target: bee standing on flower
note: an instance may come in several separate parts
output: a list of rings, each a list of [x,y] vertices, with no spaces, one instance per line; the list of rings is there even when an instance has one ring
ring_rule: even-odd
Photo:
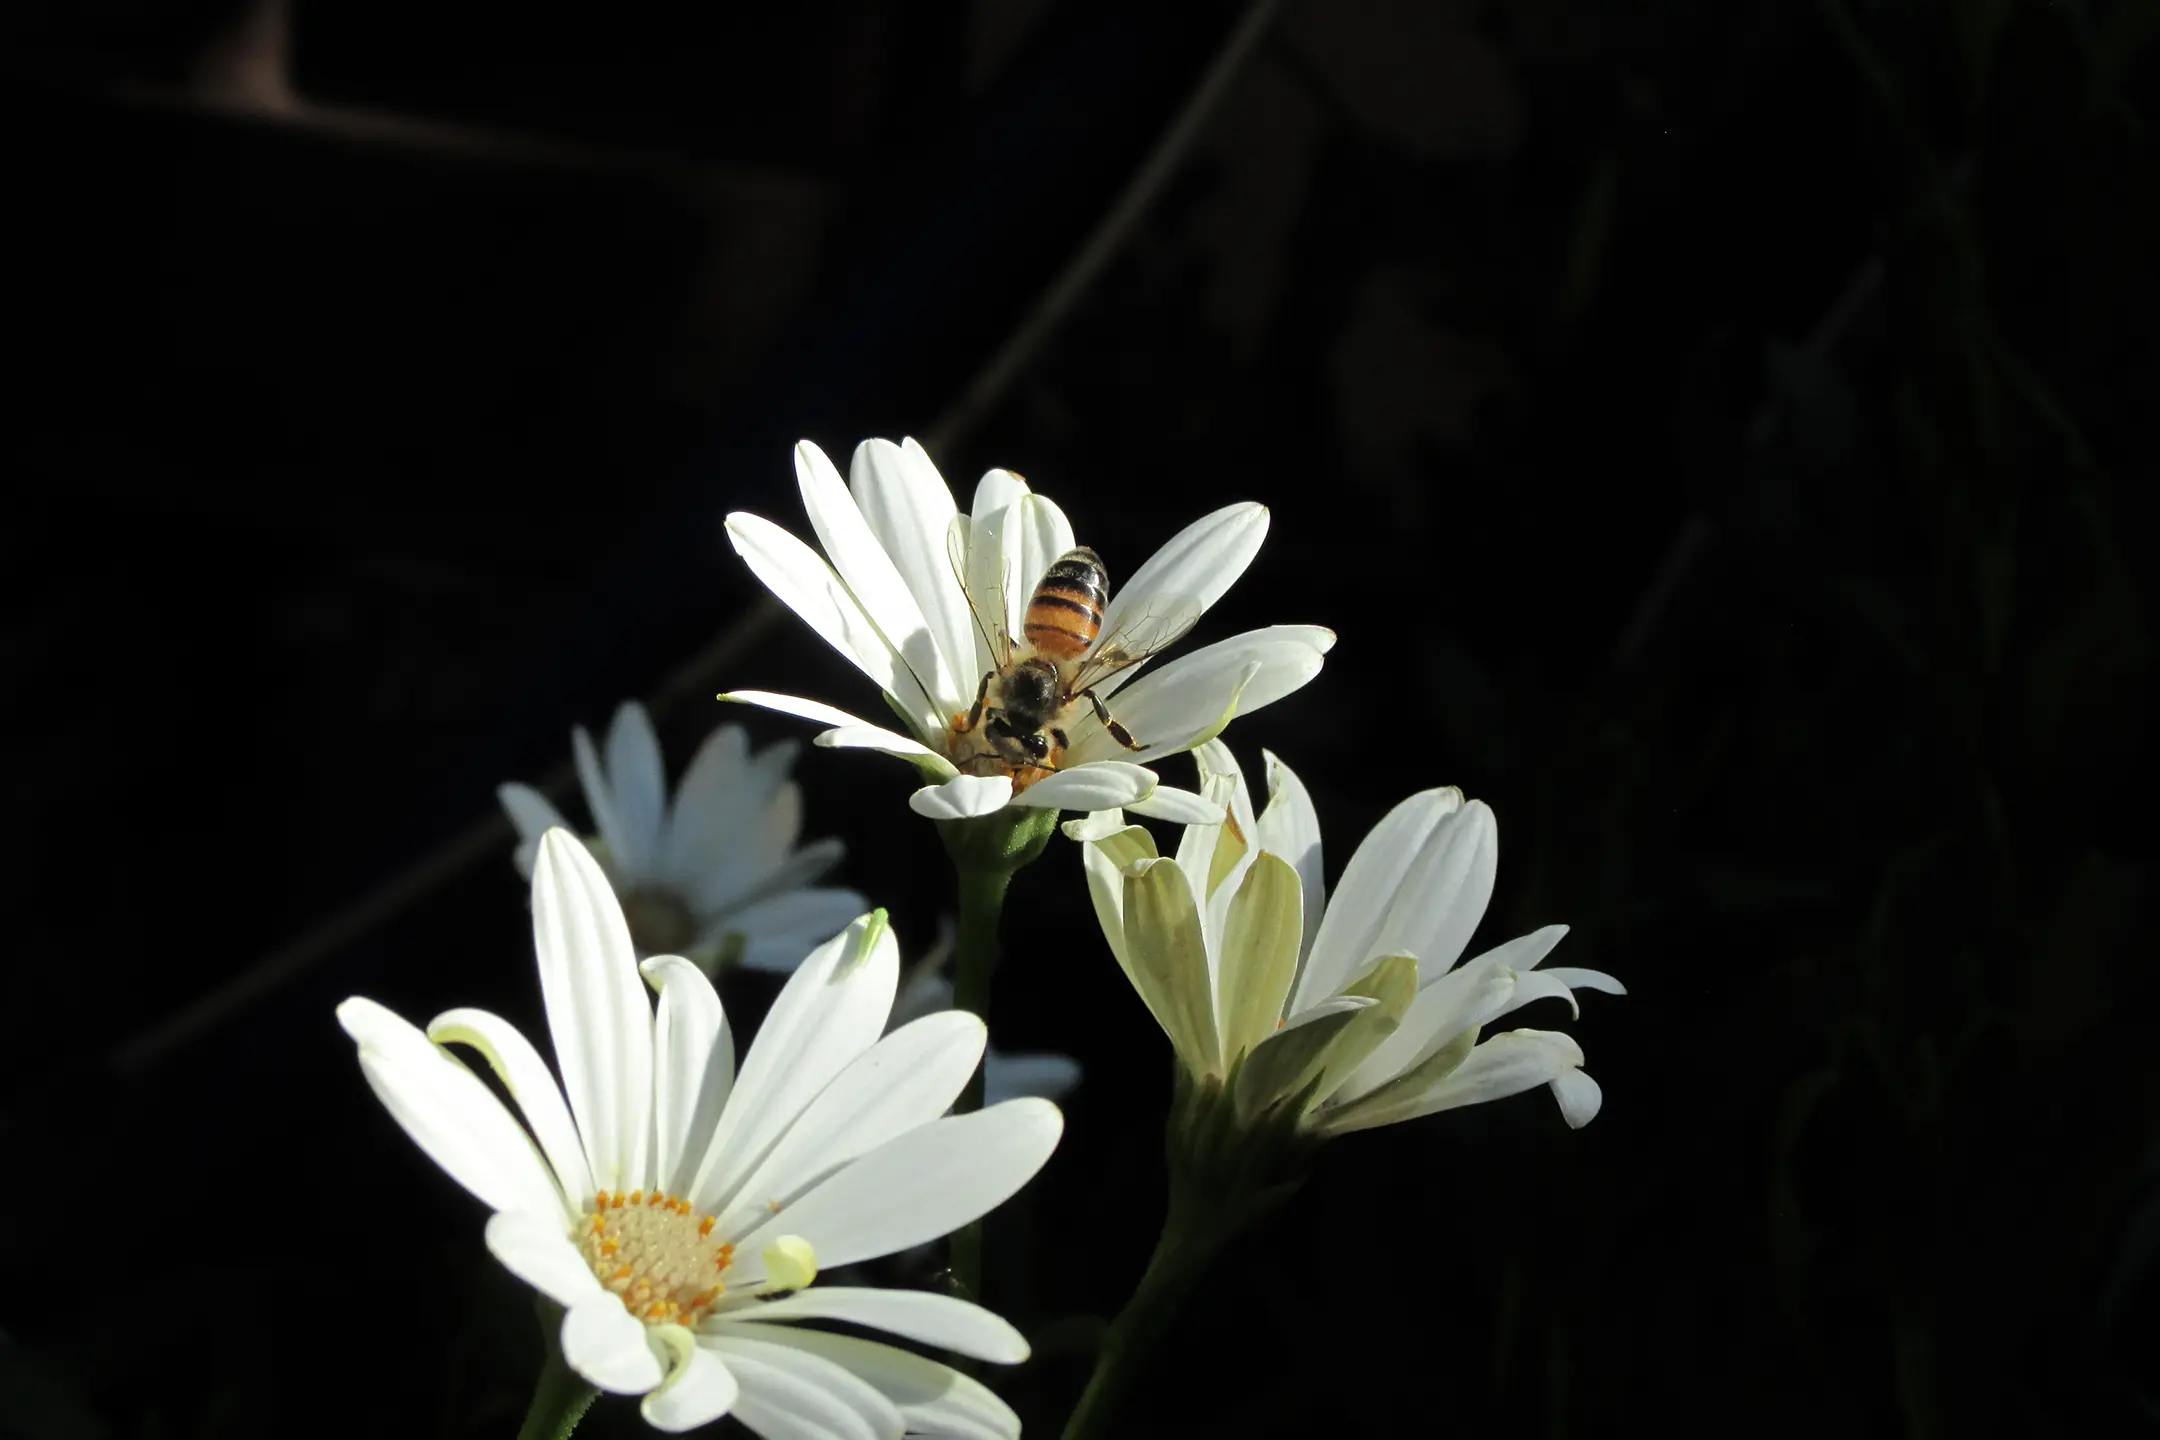
[[[1160,652],[1188,632],[1199,618],[1197,605],[1158,625],[1142,614],[1105,639],[1100,634],[1109,597],[1108,571],[1092,547],[1071,548],[1054,561],[1036,585],[1024,613],[1021,643],[1017,650],[1003,623],[988,625],[970,597],[970,607],[996,664],[982,675],[971,710],[952,721],[956,764],[963,774],[1010,776],[1017,791],[1055,771],[1070,742],[1065,726],[1083,700],[1113,740],[1130,752],[1144,748],[1110,712],[1092,687]],[[960,737],[977,735],[982,748],[970,752]],[[953,556],[956,578],[964,574],[959,558]]]

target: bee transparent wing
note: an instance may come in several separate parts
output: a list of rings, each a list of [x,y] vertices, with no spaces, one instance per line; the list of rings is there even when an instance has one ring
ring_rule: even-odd
[[[1001,572],[998,584],[998,620],[994,623],[986,618],[977,604],[967,578],[967,544],[964,538],[971,524],[968,516],[960,514],[954,516],[947,529],[947,554],[949,564],[966,600],[979,634],[997,669],[1001,672],[1011,667],[1012,643],[1003,618],[1007,612],[1007,598],[1005,592],[1005,575]]]
[[[1178,642],[1196,625],[1204,608],[1198,599],[1165,596],[1138,613],[1121,618],[1116,631],[1102,637],[1074,673],[1068,692],[1074,694],[1093,688],[1142,663]]]

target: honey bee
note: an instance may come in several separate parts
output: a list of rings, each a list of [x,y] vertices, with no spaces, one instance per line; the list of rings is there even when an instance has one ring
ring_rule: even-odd
[[[1093,687],[1155,655],[1183,636],[1198,620],[1198,606],[1164,619],[1148,614],[1126,617],[1108,637],[1101,633],[1110,590],[1106,568],[1092,547],[1071,548],[1050,565],[1036,585],[1023,612],[1022,639],[1017,645],[1006,632],[1002,594],[998,624],[988,624],[969,596],[970,607],[994,659],[994,668],[984,673],[972,708],[952,721],[953,736],[978,735],[983,748],[957,761],[962,772],[979,775],[1008,774],[1021,789],[1058,769],[1078,707],[1086,705],[1116,743],[1133,752],[1144,747],[1110,712]]]

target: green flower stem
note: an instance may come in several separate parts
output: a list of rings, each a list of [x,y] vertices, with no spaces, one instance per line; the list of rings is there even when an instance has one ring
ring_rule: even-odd
[[[997,934],[1005,896],[1014,874],[1041,856],[1055,827],[1058,814],[1052,810],[1011,807],[990,815],[968,820],[938,822],[938,830],[956,867],[959,893],[954,980],[954,1005],[988,1022],[992,978],[998,955]],[[951,1238],[950,1268],[963,1293],[971,1299],[980,1297],[983,1272],[983,1234],[980,1220],[956,1230]],[[977,1111],[983,1103],[984,1071],[979,1064],[956,1104],[956,1113]]]
[[[560,1307],[542,1298],[539,1308],[546,1356],[525,1418],[518,1433],[518,1440],[568,1440],[597,1396],[597,1389],[572,1370],[562,1356],[559,1340],[563,1313]]]
[[[1137,1380],[1143,1377],[1156,1347],[1188,1294],[1231,1235],[1226,1231],[1203,1224],[1174,1205],[1140,1282],[1106,1333],[1092,1374],[1063,1432],[1064,1440],[1084,1440],[1112,1434],[1118,1408]]]
[[[1065,1440],[1109,1435],[1123,1397],[1144,1374],[1174,1315],[1205,1270],[1234,1237],[1272,1213],[1296,1193],[1313,1144],[1298,1126],[1303,1102],[1292,1102],[1253,1118],[1241,1117],[1232,1097],[1235,1072],[1228,1081],[1211,1076],[1197,1081],[1180,1071],[1166,1133],[1169,1186],[1168,1216],[1152,1257],[1136,1289],[1107,1332],[1094,1371],[1063,1432]]]

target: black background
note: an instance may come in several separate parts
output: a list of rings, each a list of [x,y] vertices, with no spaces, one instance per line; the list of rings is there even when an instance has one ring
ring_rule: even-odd
[[[1456,782],[1497,809],[1504,865],[1480,945],[1566,920],[1564,959],[1626,980],[1573,1024],[1608,1103],[1576,1134],[1541,1093],[1342,1141],[1289,1209],[1230,1253],[1167,1344],[1124,1433],[1333,1436],[1682,1432],[1934,1436],[2150,1432],[2160,1195],[2146,784],[2160,298],[2160,7],[2147,0],[1291,3],[1066,324],[934,457],[964,496],[985,467],[1010,465],[1059,500],[1117,577],[1198,513],[1247,497],[1273,508],[1271,541],[1201,636],[1282,621],[1328,623],[1342,638],[1319,682],[1229,732],[1251,775],[1269,746],[1311,784],[1336,873],[1368,825],[1410,790]],[[1218,4],[585,8],[44,3],[5,20],[10,250],[4,661],[9,766],[0,1429],[33,1437],[511,1433],[537,1360],[527,1295],[480,1248],[481,1210],[406,1142],[364,1089],[331,1007],[357,991],[419,1018],[462,1003],[538,1020],[521,889],[490,818],[495,784],[560,766],[574,722],[597,726],[753,613],[758,591],[723,542],[720,515],[750,508],[804,533],[787,447],[929,434],[1120,192],[1237,18]],[[1006,1049],[1063,1048],[1087,1066],[1059,1154],[993,1228],[989,1301],[1038,1336],[1037,1359],[1000,1387],[1049,1436],[1084,1378],[1087,1323],[1123,1299],[1158,1223],[1166,1050],[1099,943],[1068,842],[1016,884],[993,1024]],[[951,884],[904,767],[870,754],[805,753],[809,832],[846,838],[845,879],[891,908],[909,955],[928,943]],[[787,617],[670,687],[659,723],[679,767],[733,686],[795,691],[874,715],[869,685]],[[280,953],[291,963],[203,1024],[186,1008]],[[641,1430],[618,1402],[589,1431]]]

